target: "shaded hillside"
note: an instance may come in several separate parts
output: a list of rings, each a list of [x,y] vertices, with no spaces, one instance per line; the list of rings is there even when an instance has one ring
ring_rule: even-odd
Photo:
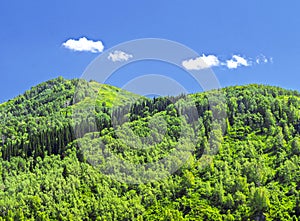
[[[0,178],[0,219],[13,220],[207,220],[297,220],[300,216],[300,95],[297,91],[291,91],[276,87],[257,85],[237,86],[196,94],[150,99],[136,95],[112,86],[81,80],[68,80],[58,78],[38,85],[21,95],[0,105],[0,135],[1,141]],[[166,158],[165,164],[149,169],[142,166],[157,162]],[[188,152],[192,153],[180,163],[180,156]],[[138,166],[133,172],[124,162]],[[170,172],[173,167],[177,171]]]
[[[113,104],[125,103],[133,99],[139,97],[131,93],[109,85],[105,85],[94,82],[86,82],[82,80],[66,80],[60,77],[56,79],[45,82],[34,87],[19,96],[0,105],[0,115],[1,119],[0,132],[2,140],[2,145],[1,150],[3,159],[10,159],[11,156],[33,157],[42,156],[47,152],[49,154],[62,154],[65,147],[75,139],[74,131],[72,121],[73,108],[79,106],[83,107],[85,104],[97,106],[97,112],[107,112],[109,107]],[[92,105],[90,97],[99,96]],[[81,122],[73,122],[80,124]]]

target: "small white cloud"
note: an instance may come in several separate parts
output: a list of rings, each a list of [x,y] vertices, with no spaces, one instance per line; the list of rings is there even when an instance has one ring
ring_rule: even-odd
[[[231,69],[235,69],[240,66],[246,66],[246,67],[251,65],[251,63],[244,58],[237,55],[233,55],[232,58],[232,59],[226,61],[226,64],[227,68]]]
[[[272,64],[272,58],[269,58],[269,59],[264,55],[262,54],[256,57],[256,63],[259,64],[265,64],[271,62]]]
[[[207,55],[207,56],[203,54],[201,57],[196,57],[198,58],[188,60],[184,60],[182,63],[183,67],[187,69],[188,70],[198,70],[210,68],[214,66],[218,66],[220,65],[220,61],[219,61],[218,57],[217,57],[213,55]]]
[[[65,42],[62,45],[66,48],[75,51],[85,51],[95,53],[99,53],[103,51],[104,47],[103,43],[100,41],[95,41],[89,40],[85,37],[83,37],[78,40],[74,39],[70,39]]]
[[[108,59],[114,62],[123,61],[127,61],[132,58],[133,58],[133,55],[129,54],[128,54],[125,52],[118,50],[115,51],[110,53],[108,57]]]

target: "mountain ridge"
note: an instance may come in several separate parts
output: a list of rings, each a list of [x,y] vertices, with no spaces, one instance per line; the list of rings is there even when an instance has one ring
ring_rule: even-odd
[[[177,97],[161,97],[150,99],[124,91],[118,88],[78,79],[72,80],[57,78],[34,86],[23,94],[0,105],[0,156],[0,219],[11,220],[39,219],[44,220],[248,220],[297,220],[300,215],[300,96],[299,92],[272,86],[256,85],[236,86],[188,95],[181,95]],[[168,175],[161,179],[159,174],[142,169],[158,161],[166,159],[165,169],[178,167],[174,173],[157,170]],[[173,152],[184,153],[185,148],[190,148],[190,157],[181,163]],[[184,138],[197,138],[186,143],[182,150],[178,147]],[[136,171],[130,172],[131,168],[120,162],[125,162],[138,166]],[[193,114],[193,108],[197,110],[197,116]],[[105,148],[101,147],[100,143],[105,144]]]

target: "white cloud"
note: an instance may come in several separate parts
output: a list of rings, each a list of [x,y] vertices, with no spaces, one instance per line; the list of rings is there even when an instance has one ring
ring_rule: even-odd
[[[207,55],[207,56],[203,54],[201,57],[196,57],[198,58],[188,60],[184,60],[182,63],[183,67],[184,67],[188,70],[198,70],[210,68],[214,66],[218,66],[220,65],[220,61],[219,61],[218,57],[217,57],[213,55]]]
[[[225,65],[230,69],[236,69],[238,66],[237,62],[236,62],[232,60],[227,60],[227,61]]]
[[[269,57],[269,59],[264,55],[262,54],[256,57],[256,63],[259,64],[265,64],[271,62],[272,63],[273,62],[271,57],[270,59]]]
[[[185,69],[190,70],[199,70],[214,67],[221,67],[223,66],[228,68],[229,69],[236,69],[239,67],[248,67],[253,65],[260,64],[273,63],[273,59],[272,57],[268,58],[262,54],[258,56],[254,59],[249,57],[243,57],[239,55],[234,55],[229,59],[221,59],[217,56],[213,55],[205,55],[203,54],[202,56],[182,61],[182,65]]]
[[[131,58],[133,58],[133,55],[125,53],[125,52],[118,50],[115,51],[110,53],[108,57],[108,59],[114,62],[123,61],[127,61]]]
[[[85,51],[95,53],[99,53],[103,51],[104,47],[103,43],[100,41],[95,41],[89,40],[85,37],[83,37],[78,40],[72,39],[70,39],[68,40],[62,44],[65,48],[75,51]]]
[[[246,67],[251,65],[251,63],[249,61],[242,57],[237,55],[233,55],[232,58],[232,59],[226,61],[226,64],[227,68],[232,69],[236,69],[238,67],[242,66],[246,66]]]

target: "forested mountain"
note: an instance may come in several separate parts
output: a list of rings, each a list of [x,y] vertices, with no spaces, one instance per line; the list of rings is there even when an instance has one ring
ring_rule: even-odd
[[[35,86],[21,95],[0,105],[0,220],[177,220],[300,220],[300,92],[269,86],[257,85],[237,86],[195,94],[173,97],[145,98],[112,86],[100,84],[94,81],[67,80],[60,77]],[[165,158],[164,165],[147,168],[139,165],[153,165]],[[137,165],[133,173],[129,173],[132,165]],[[186,153],[190,153],[187,158],[179,158]]]

